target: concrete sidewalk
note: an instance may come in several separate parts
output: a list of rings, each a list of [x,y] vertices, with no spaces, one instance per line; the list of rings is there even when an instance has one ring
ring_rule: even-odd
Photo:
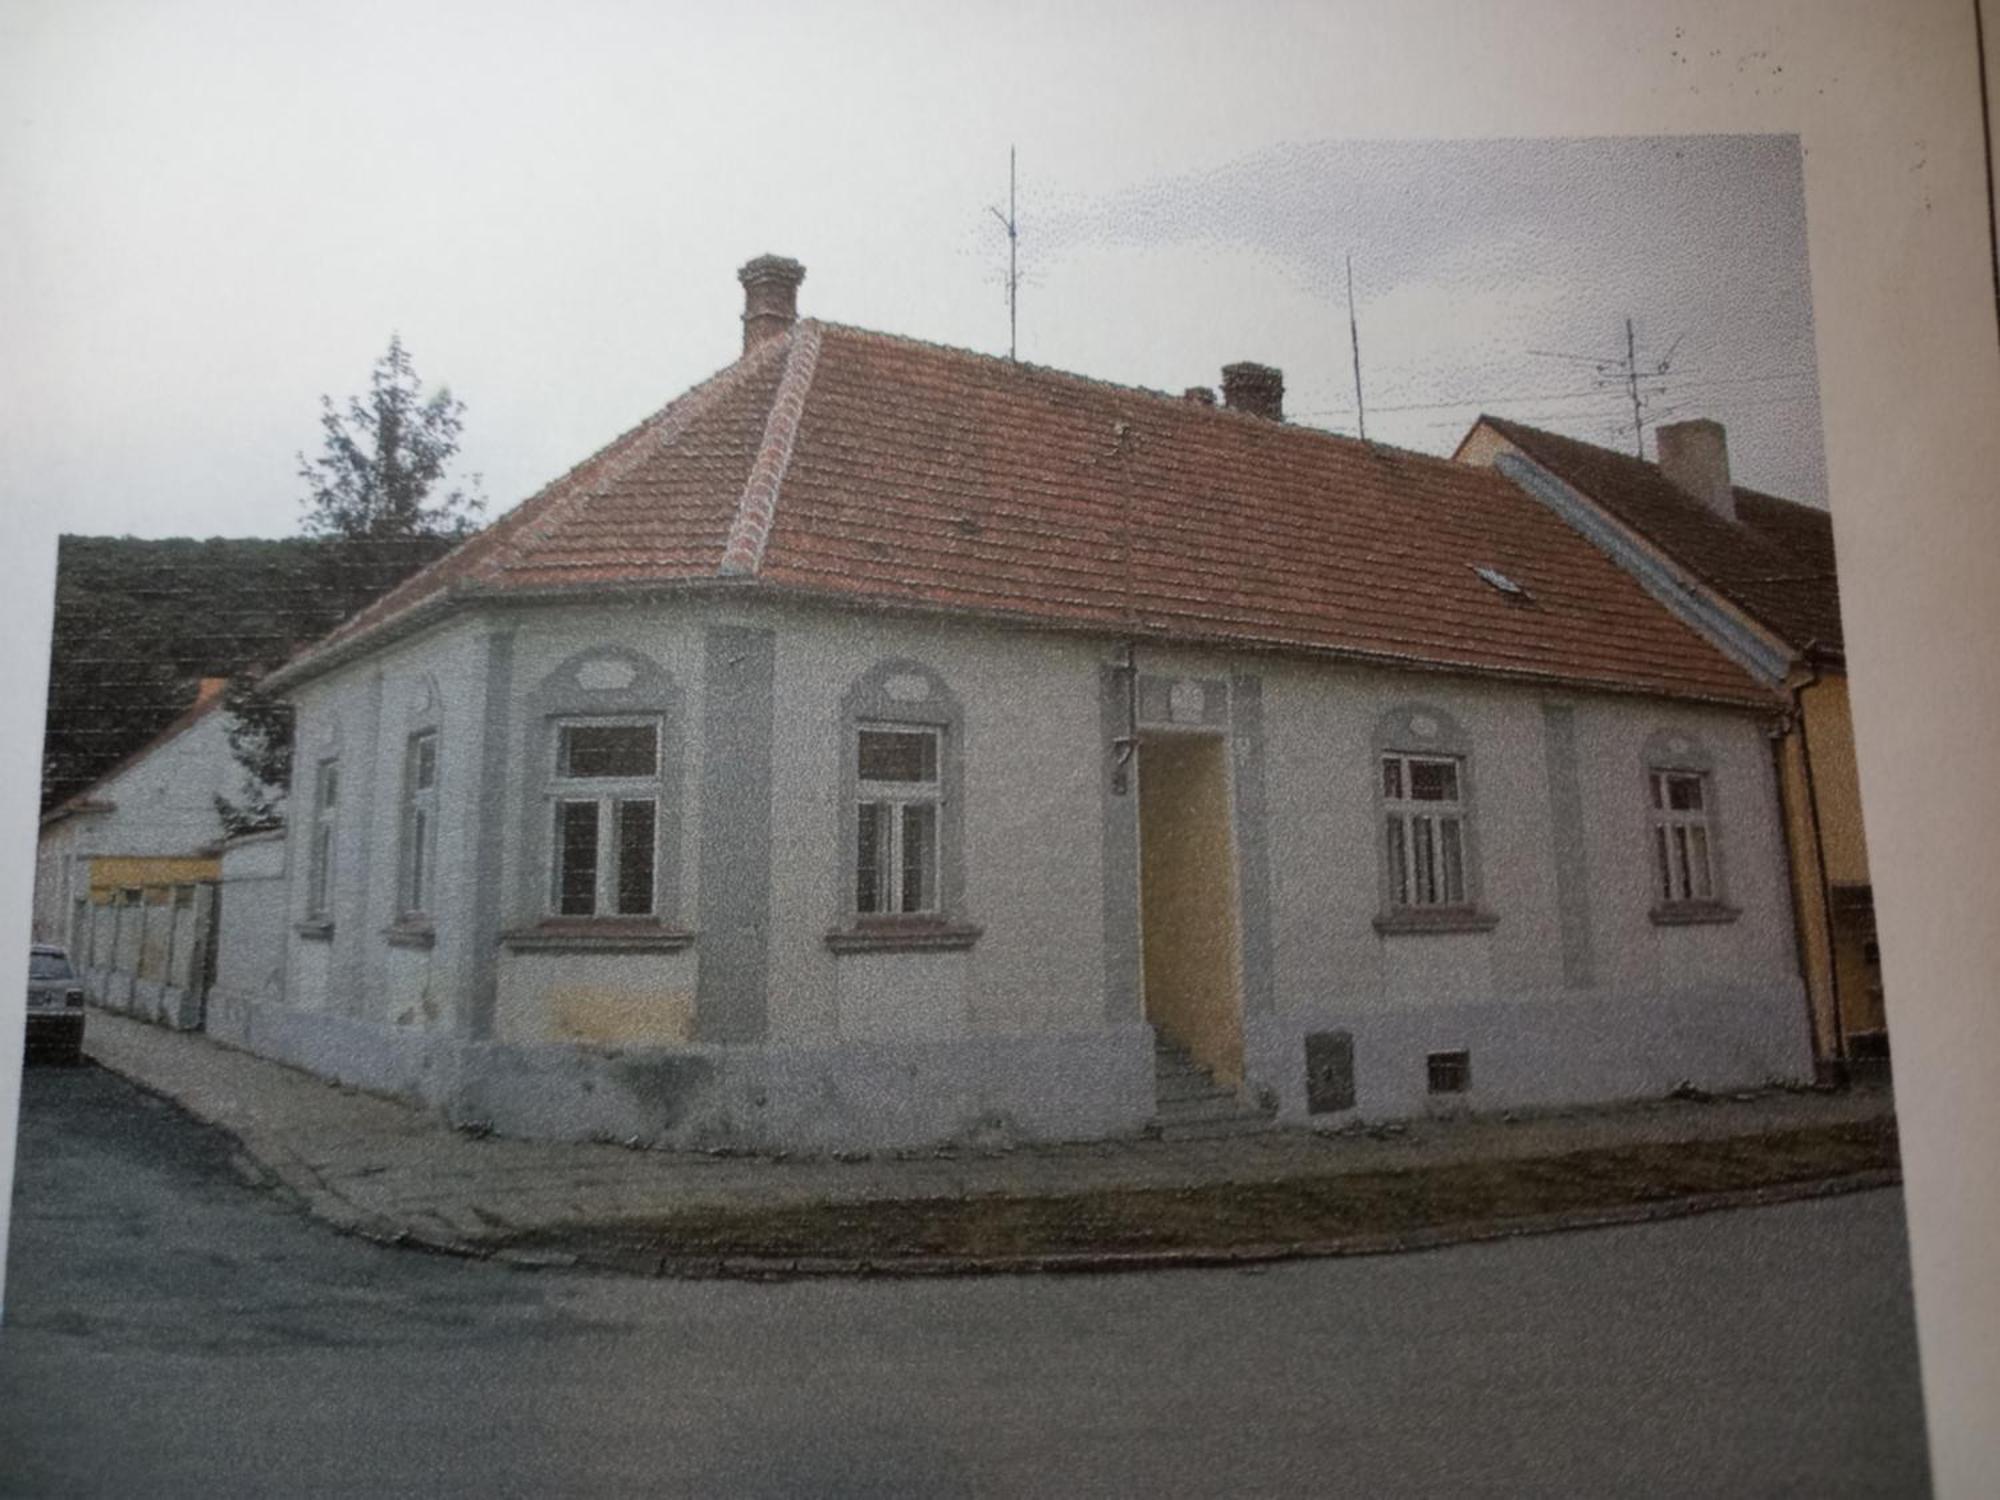
[[[1703,1102],[1670,1100],[1506,1118],[1437,1119],[1329,1135],[1294,1129],[1208,1141],[1122,1141],[984,1152],[966,1149],[849,1159],[752,1158],[640,1151],[602,1144],[533,1142],[467,1135],[416,1107],[347,1089],[208,1040],[93,1010],[86,1045],[98,1062],[237,1137],[246,1174],[291,1189],[314,1214],[342,1229],[381,1239],[476,1253],[500,1241],[557,1234],[566,1227],[656,1224],[691,1211],[985,1196],[1055,1198],[1104,1189],[1192,1187],[1438,1167],[1456,1163],[1546,1157],[1588,1148],[1719,1139],[1882,1119],[1893,1110],[1887,1090],[1826,1094],[1771,1090]]]

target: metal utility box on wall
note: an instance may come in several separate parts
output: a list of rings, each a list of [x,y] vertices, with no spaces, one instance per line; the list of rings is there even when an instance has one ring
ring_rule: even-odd
[[[1353,1108],[1355,1100],[1353,1065],[1353,1036],[1347,1030],[1307,1033],[1304,1040],[1307,1077],[1307,1109],[1312,1114],[1336,1112]]]

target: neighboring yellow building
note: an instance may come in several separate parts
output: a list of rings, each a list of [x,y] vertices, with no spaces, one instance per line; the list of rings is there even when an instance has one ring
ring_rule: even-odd
[[[217,880],[220,874],[220,856],[129,856],[97,855],[90,860],[88,889],[91,900],[100,902],[113,898],[120,890],[171,886]]]
[[[1887,1026],[1845,670],[1831,662],[1807,662],[1787,682],[1795,704],[1782,745],[1783,787],[1795,864],[1794,881],[1809,983],[1816,998],[1822,1034],[1815,1039],[1849,1060],[1876,1061],[1887,1055]]]
[[[1824,1077],[1883,1063],[1888,1055],[1887,1027],[1848,693],[1830,518],[1823,511],[1733,485],[1724,430],[1714,421],[1685,422],[1656,428],[1657,463],[1507,420],[1482,415],[1453,455],[1461,462],[1495,468],[1568,520],[1680,615],[1772,687],[1774,763],[1784,805],[1802,972],[1810,1002],[1814,1049]]]

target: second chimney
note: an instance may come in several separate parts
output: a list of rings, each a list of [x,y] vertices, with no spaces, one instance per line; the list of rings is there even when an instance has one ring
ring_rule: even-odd
[[[1720,423],[1705,418],[1658,426],[1655,435],[1659,472],[1673,485],[1731,523],[1738,519],[1729,463],[1725,429]]]
[[[762,255],[744,264],[737,273],[745,292],[743,352],[747,353],[768,339],[782,335],[790,329],[797,317],[797,290],[805,275],[805,268],[798,261],[773,255]]]
[[[1227,408],[1278,421],[1283,421],[1283,373],[1276,368],[1249,362],[1239,362],[1224,366],[1222,371],[1223,401]]]

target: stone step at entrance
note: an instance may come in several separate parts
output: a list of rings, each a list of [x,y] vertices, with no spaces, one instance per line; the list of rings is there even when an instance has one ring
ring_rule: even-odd
[[[1211,1071],[1198,1063],[1176,1044],[1156,1030],[1156,1111],[1147,1133],[1164,1140],[1205,1139],[1261,1132],[1271,1126],[1271,1114],[1215,1079]]]

